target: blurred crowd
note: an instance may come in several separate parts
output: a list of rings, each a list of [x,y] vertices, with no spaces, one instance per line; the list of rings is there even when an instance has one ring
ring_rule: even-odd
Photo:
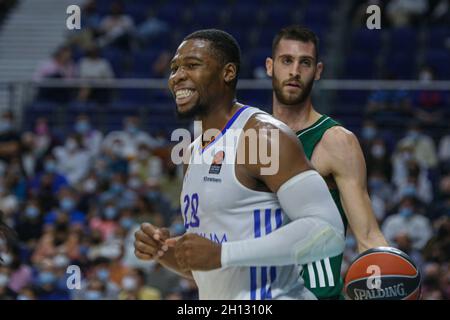
[[[5,113],[0,120],[0,209],[4,212],[3,220],[17,231],[20,243],[7,254],[4,242],[0,243],[4,263],[0,268],[0,299],[188,299],[197,297],[194,283],[184,280],[156,264],[138,261],[134,255],[134,233],[142,222],[149,222],[157,226],[169,226],[172,234],[176,235],[184,232],[184,225],[179,214],[179,195],[181,191],[181,172],[169,159],[170,147],[166,138],[152,136],[140,129],[139,118],[131,116],[123,120],[123,130],[113,131],[105,135],[91,126],[89,117],[83,114],[78,117],[71,131],[62,139],[54,135],[46,118],[37,119],[33,130],[29,132],[19,132],[14,129],[14,120],[11,113]],[[80,266],[81,273],[81,290],[69,290],[67,284],[71,274],[66,272],[68,265]]]

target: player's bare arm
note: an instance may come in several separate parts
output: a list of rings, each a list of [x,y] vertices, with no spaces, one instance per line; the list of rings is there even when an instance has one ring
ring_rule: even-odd
[[[260,238],[242,241],[229,242],[219,245],[197,235],[192,234],[183,236],[175,245],[175,255],[179,264],[186,270],[213,270],[221,267],[236,266],[267,265],[282,265],[297,264],[314,261],[329,254],[339,254],[343,248],[343,226],[338,212],[324,181],[316,171],[311,170],[311,166],[307,160],[298,141],[292,131],[285,125],[267,115],[259,115],[249,121],[244,130],[255,128],[264,132],[258,136],[258,145],[262,141],[269,145],[269,150],[273,150],[275,142],[280,151],[278,159],[279,163],[279,171],[273,175],[265,175],[261,174],[263,168],[268,165],[259,162],[255,164],[247,163],[242,165],[247,173],[246,181],[254,180],[254,186],[258,185],[257,180],[265,184],[270,192],[276,193],[283,210],[290,218],[291,222],[268,235]],[[277,139],[272,139],[275,135],[267,133],[274,129],[278,129]],[[248,187],[252,187],[242,180],[238,171],[236,176],[240,182]],[[308,184],[308,189],[304,188]]]
[[[270,153],[279,152],[275,160],[278,161],[276,174],[264,174],[263,168],[267,169],[271,164],[263,163],[260,158],[256,163],[252,163],[246,159],[243,170],[238,171],[237,177],[240,180],[239,173],[245,172],[252,177],[254,181],[260,181],[266,186],[269,191],[275,193],[279,190],[280,186],[293,177],[302,172],[314,169],[304,154],[302,146],[293,132],[288,126],[272,117],[264,114],[259,114],[248,121],[245,130],[250,129],[255,129],[258,133],[258,144],[266,144]],[[246,151],[251,148],[248,141],[245,141],[246,156],[248,157],[250,152]]]
[[[370,200],[367,189],[366,176],[366,166],[364,157],[357,138],[352,132],[340,126],[336,126],[327,130],[313,155],[313,163],[316,160],[324,175],[332,174],[339,190],[343,207],[345,211],[349,224],[354,234],[358,244],[358,251],[362,252],[374,247],[388,245],[380,230],[372,209]]]

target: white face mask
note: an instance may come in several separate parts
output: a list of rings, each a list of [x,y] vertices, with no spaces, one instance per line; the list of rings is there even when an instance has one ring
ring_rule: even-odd
[[[9,282],[9,277],[5,274],[0,274],[0,287],[5,287]]]
[[[95,191],[97,187],[97,183],[96,180],[92,179],[89,179],[85,181],[84,186],[84,191],[88,193],[91,193]]]
[[[128,291],[132,291],[136,289],[137,287],[137,282],[135,278],[133,277],[128,276],[123,278],[121,283],[124,290]]]
[[[372,155],[376,158],[382,158],[385,154],[385,149],[383,145],[377,144],[378,145],[374,145],[371,150],[372,151]]]
[[[419,78],[422,82],[430,82],[432,79],[433,78],[431,73],[427,71],[424,71],[420,73]]]
[[[68,141],[67,139],[66,146],[67,150],[72,151],[76,150],[77,148],[77,144],[73,139],[69,139]]]
[[[7,253],[3,253],[1,257],[3,261],[3,265],[8,266],[10,265],[13,259],[11,255]]]

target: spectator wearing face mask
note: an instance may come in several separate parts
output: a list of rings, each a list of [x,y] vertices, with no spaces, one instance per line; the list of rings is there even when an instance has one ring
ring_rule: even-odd
[[[71,185],[75,185],[81,181],[87,174],[91,166],[91,158],[89,152],[81,146],[81,143],[79,137],[75,135],[70,135],[67,139],[64,145],[59,147],[55,148],[54,153],[57,161],[57,165],[58,171],[65,175]]]
[[[120,150],[117,150],[122,156],[128,159],[132,159],[136,158],[138,151],[138,147],[143,144],[148,146],[151,149],[159,146],[160,142],[156,139],[144,131],[140,127],[140,121],[138,117],[134,116],[131,116],[124,119],[123,126],[123,130],[115,131],[110,132],[105,138],[102,144],[102,147],[109,150],[112,150],[113,146],[116,145],[120,147]]]
[[[407,178],[399,183],[397,187],[397,193],[395,197],[397,204],[405,196],[411,196],[415,197],[423,203],[429,204],[433,199],[433,188],[430,179],[428,178],[428,174],[427,170],[420,168],[417,162],[411,161],[406,164]]]
[[[78,200],[74,191],[70,188],[64,188],[60,190],[58,195],[59,205],[56,209],[51,211],[45,216],[44,221],[45,224],[55,224],[60,216],[66,216],[68,224],[78,224],[83,225],[86,220],[85,213],[78,210],[77,206]]]
[[[74,129],[75,133],[81,138],[81,146],[88,151],[92,158],[98,156],[101,150],[101,145],[103,137],[103,134],[98,130],[92,126],[90,119],[87,115],[82,114],[77,117],[75,122]]]
[[[34,248],[36,244],[42,233],[43,227],[43,217],[41,209],[39,205],[38,199],[31,199],[27,201],[16,222],[15,228],[17,232],[20,241],[22,241],[27,244],[30,248]]]
[[[392,199],[393,190],[391,185],[390,185],[386,176],[383,172],[375,171],[368,176],[368,187],[372,205],[373,210],[376,217],[379,222],[383,220],[386,214],[391,208],[393,204]]]
[[[420,166],[426,169],[431,169],[436,167],[438,163],[437,153],[435,144],[432,138],[422,131],[422,126],[418,122],[414,121],[409,124],[407,131],[406,136],[398,142],[398,146],[405,145],[412,145],[412,150],[413,156],[418,162]]]
[[[55,275],[55,271],[53,266],[45,266],[40,270],[35,283],[37,285],[38,293],[38,300],[69,300],[69,293],[67,289],[63,290],[57,286],[58,281],[58,277]]]
[[[56,159],[53,155],[47,155],[44,159],[42,169],[37,173],[35,177],[31,179],[30,186],[31,192],[34,194],[39,194],[43,191],[48,192],[52,195],[57,194],[61,188],[68,186],[68,181],[66,177],[58,171]]]
[[[373,172],[382,172],[386,175],[388,179],[390,179],[392,170],[391,165],[389,153],[386,145],[383,139],[379,138],[375,138],[370,146],[369,152],[366,156],[367,162],[367,169],[369,176]]]
[[[106,240],[112,237],[116,231],[119,227],[118,221],[119,217],[119,212],[114,201],[111,201],[105,205],[101,212],[101,216],[92,218],[89,225],[91,230],[98,230],[100,233],[103,240]]]
[[[141,271],[134,269],[130,269],[125,275],[122,279],[121,284],[121,291],[119,294],[119,300],[158,300],[162,299],[160,291],[155,288],[152,288],[145,285],[145,274]]]
[[[417,212],[416,201],[413,197],[408,196],[403,198],[401,202],[397,213],[390,216],[383,222],[382,229],[383,233],[390,244],[396,246],[398,245],[395,240],[401,234],[407,235],[411,240],[413,249],[421,250],[432,236],[432,230],[429,219]]]
[[[137,157],[131,161],[130,166],[130,172],[138,176],[141,181],[145,182],[151,179],[158,181],[162,177],[163,171],[163,164],[162,159],[152,153],[150,148],[145,144],[140,144],[138,147]]]

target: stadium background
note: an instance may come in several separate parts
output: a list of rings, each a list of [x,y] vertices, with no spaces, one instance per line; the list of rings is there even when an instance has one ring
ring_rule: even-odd
[[[187,0],[132,1],[0,0],[0,208],[4,213],[3,219],[18,232],[20,243],[11,253],[5,253],[4,242],[0,243],[4,264],[0,266],[0,299],[197,299],[195,284],[150,263],[139,262],[133,255],[133,234],[140,222],[147,221],[159,226],[168,226],[175,235],[183,232],[178,200],[181,184],[181,171],[170,162],[170,132],[177,127],[189,127],[189,123],[177,121],[174,115],[174,103],[166,88],[168,63],[181,38],[195,30],[208,27],[221,28],[233,34],[241,45],[243,62],[238,97],[241,102],[271,110],[270,83],[264,73],[264,58],[270,55],[272,38],[279,28],[294,23],[306,25],[314,30],[320,38],[320,56],[325,65],[325,73],[314,89],[314,106],[339,120],[359,137],[366,157],[369,190],[377,218],[388,240],[411,256],[423,274],[423,299],[450,299],[450,125],[450,5],[448,0],[338,1],[329,0],[225,1]],[[371,4],[378,4],[382,10],[381,30],[367,30],[365,9]],[[81,8],[81,30],[66,30],[66,6],[77,3]],[[81,290],[69,290],[66,285],[68,265],[79,265],[82,272]],[[342,273],[356,254],[355,240],[349,232]]]

